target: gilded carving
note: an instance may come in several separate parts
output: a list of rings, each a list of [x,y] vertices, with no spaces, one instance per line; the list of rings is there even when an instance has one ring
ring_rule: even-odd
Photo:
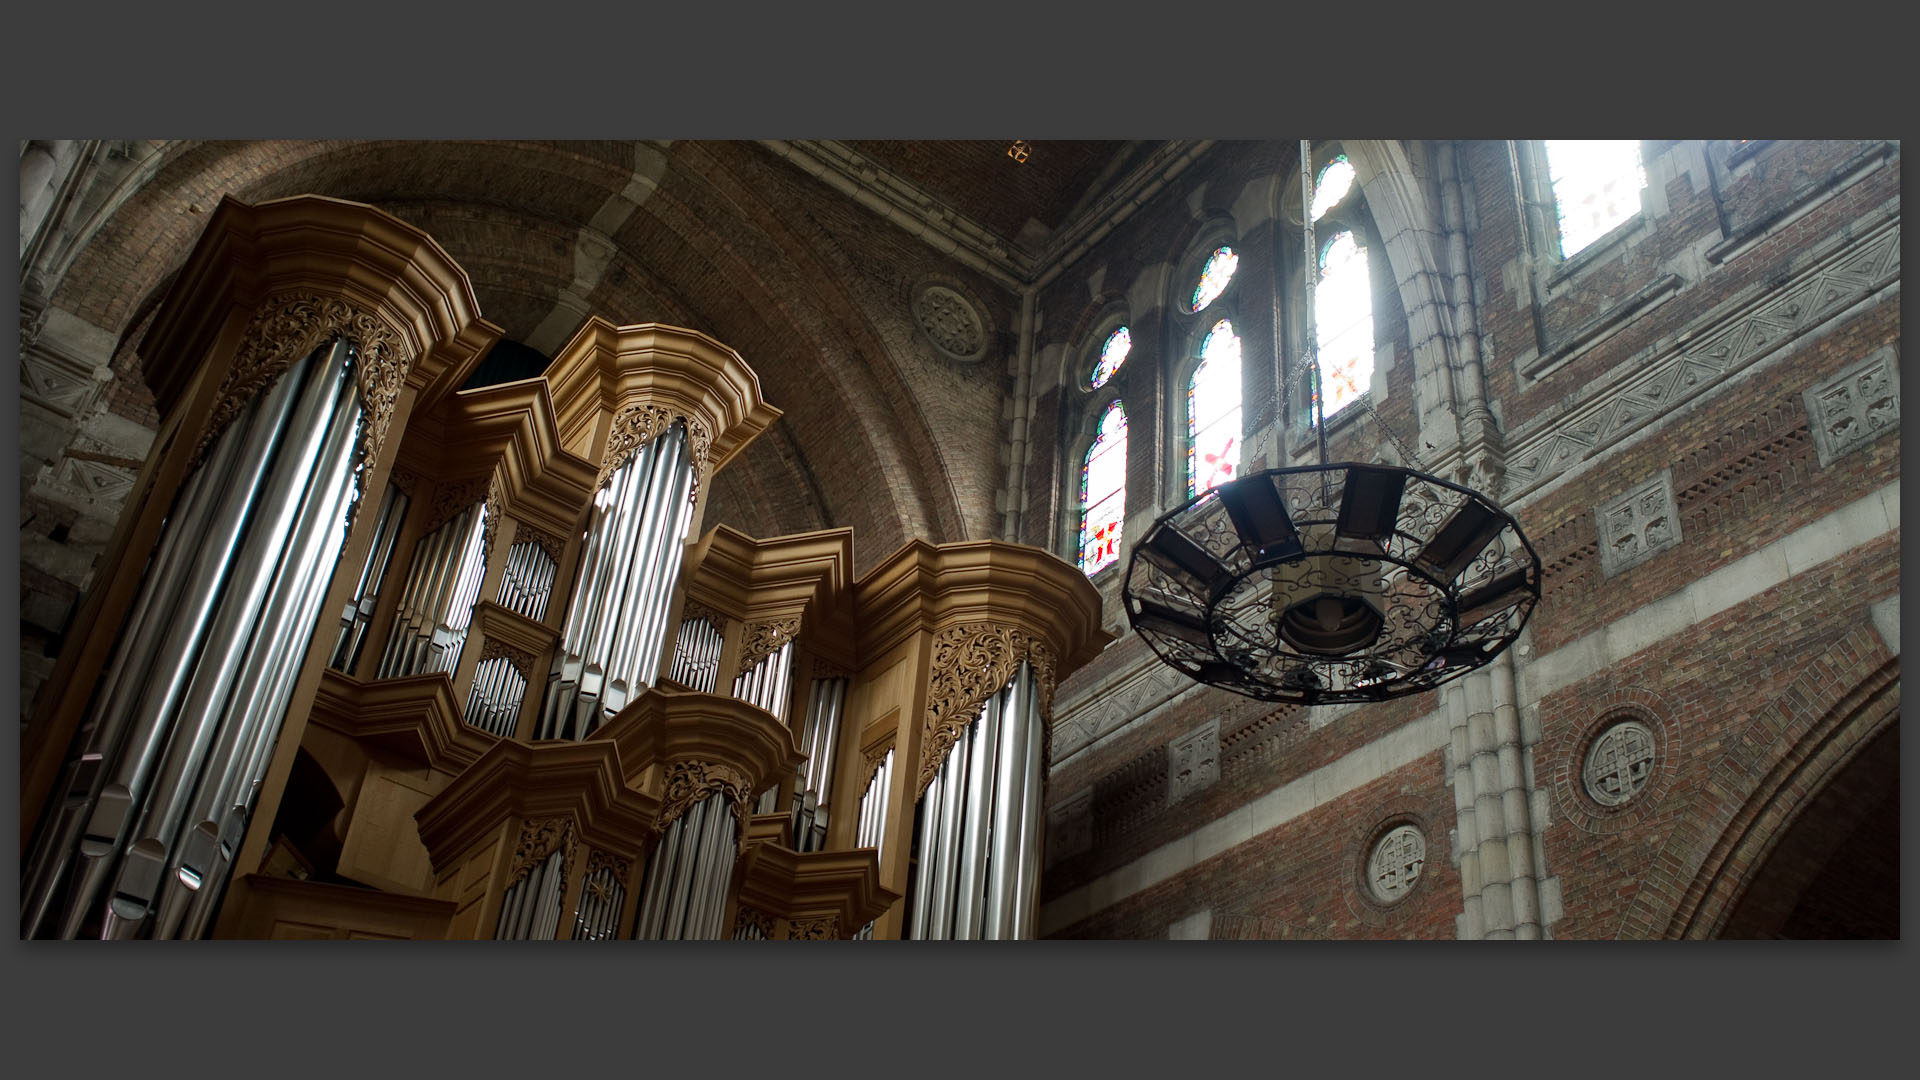
[[[381,317],[336,297],[289,291],[269,297],[256,312],[218,394],[206,428],[194,452],[192,464],[196,466],[209,447],[250,402],[287,369],[333,338],[345,336],[354,346],[354,374],[365,416],[359,438],[356,488],[363,484],[370,464],[383,444],[391,414],[412,359],[402,336]]]
[[[788,936],[790,940],[837,940],[839,936],[839,924],[837,915],[820,918],[790,921]]]
[[[634,457],[638,451],[668,429],[674,420],[682,420],[686,426],[693,466],[693,481],[689,495],[690,500],[697,498],[699,480],[711,446],[712,436],[705,422],[697,416],[673,411],[657,403],[639,402],[625,407],[613,417],[599,480],[603,485],[607,477]]]
[[[736,676],[744,674],[792,640],[799,630],[801,620],[797,617],[746,624],[740,663]]]
[[[576,838],[572,829],[572,819],[568,815],[545,819],[527,819],[524,824],[506,882],[508,888],[516,884],[530,872],[532,868],[549,857],[558,846],[562,851],[561,875],[564,880],[567,864],[571,861]]]
[[[923,723],[923,748],[915,797],[929,786],[948,752],[971,721],[977,717],[983,704],[1011,681],[1022,659],[1031,663],[1040,700],[1040,716],[1043,727],[1050,727],[1056,664],[1052,650],[1042,639],[1010,625],[982,622],[953,627],[938,633],[934,642],[928,706]]]
[[[517,670],[522,677],[532,681],[532,673],[536,667],[536,661],[534,655],[513,646],[498,638],[487,637],[479,658],[480,664],[502,656]]]
[[[663,831],[702,799],[712,796],[723,796],[729,800],[734,814],[743,833],[747,823],[747,803],[752,794],[750,779],[729,766],[699,761],[684,761],[670,765],[661,807],[655,823],[655,831]]]

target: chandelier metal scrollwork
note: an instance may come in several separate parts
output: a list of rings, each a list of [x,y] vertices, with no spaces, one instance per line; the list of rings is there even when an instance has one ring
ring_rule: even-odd
[[[1305,308],[1306,369],[1314,375],[1312,402],[1321,463],[1246,475],[1202,493],[1156,521],[1131,555],[1122,593],[1131,625],[1166,663],[1194,679],[1254,698],[1311,705],[1381,700],[1427,691],[1489,662],[1515,640],[1540,598],[1541,565],[1514,518],[1477,491],[1408,468],[1381,464],[1327,463],[1326,425],[1316,344],[1312,272],[1307,274]],[[1312,205],[1312,144],[1300,143],[1303,265],[1316,266]]]
[[[1318,704],[1379,700],[1426,691],[1487,663],[1517,637],[1540,597],[1541,563],[1513,518],[1476,491],[1403,467],[1373,464],[1341,463],[1270,470],[1215,487],[1158,520],[1132,554],[1122,592],[1131,624],[1164,661],[1194,679],[1262,700]]]

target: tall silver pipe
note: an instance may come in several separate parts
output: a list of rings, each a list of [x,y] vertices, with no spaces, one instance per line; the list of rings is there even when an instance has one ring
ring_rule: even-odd
[[[663,510],[667,515],[667,527],[658,538],[655,550],[648,562],[652,578],[642,606],[643,617],[634,661],[637,665],[636,686],[652,686],[661,662],[667,626],[668,609],[684,555],[684,548],[692,515],[691,488],[698,463],[691,461],[685,425],[675,424],[668,433],[677,448],[672,480]]]
[[[567,882],[563,850],[554,850],[547,859],[530,937],[535,940],[553,940],[557,936]]]
[[[656,439],[648,449],[654,451],[645,480],[642,500],[632,508],[634,523],[623,536],[625,550],[620,565],[628,571],[618,601],[618,617],[606,646],[609,666],[606,698],[609,711],[618,711],[636,691],[635,675],[638,632],[647,612],[647,575],[657,534],[666,528],[663,502],[669,483],[668,475],[675,456],[675,444],[670,439]]]
[[[1030,689],[1025,712],[1027,740],[1025,779],[1021,813],[1021,844],[1015,891],[1016,903],[1012,937],[1021,940],[1032,939],[1037,915],[1044,826],[1045,741],[1049,735],[1042,720],[1037,691],[1030,673],[1026,679]]]
[[[224,892],[226,874],[242,836],[253,796],[272,749],[305,654],[311,626],[331,582],[330,569],[344,540],[344,519],[353,497],[351,485],[341,480],[327,520],[333,522],[333,539],[316,556],[291,559],[287,607],[311,613],[288,639],[256,638],[262,655],[258,663],[252,658],[233,695],[233,714],[223,729],[193,795],[186,819],[197,824],[186,830],[163,891],[156,920],[155,937],[202,936],[214,902]]]
[[[691,884],[691,871],[700,841],[700,836],[711,800],[701,800],[688,809],[676,823],[681,825],[681,845],[676,860],[668,866],[663,867],[667,894],[661,926],[655,936],[678,940],[680,927],[684,925]]]
[[[983,929],[986,939],[997,940],[1011,938],[1016,901],[1014,885],[1021,845],[1020,812],[1025,783],[1026,745],[1026,706],[1032,688],[1029,668],[1023,661],[1010,685],[998,696],[1006,722],[996,750],[1000,763],[999,781],[994,787],[991,810],[993,838],[992,867],[987,896],[990,914]]]
[[[616,494],[615,511],[609,525],[612,544],[603,593],[593,611],[583,648],[589,671],[600,674],[600,681],[590,691],[595,698],[605,698],[607,682],[616,677],[609,668],[613,658],[612,652],[620,629],[632,616],[626,609],[638,531],[648,523],[644,517],[646,488],[658,447],[651,444],[642,448],[629,467]]]
[[[703,939],[711,918],[715,882],[719,875],[719,852],[721,836],[730,812],[720,797],[710,796],[703,801],[709,805],[708,813],[698,834],[698,844],[692,853],[695,863],[695,871],[683,928],[680,935],[682,939]]]
[[[60,780],[60,811],[40,827],[40,840],[30,850],[21,890],[22,938],[35,936],[50,907],[58,880],[62,877],[101,778],[104,759],[98,751],[88,753],[104,717],[115,714],[114,702],[142,681],[157,637],[176,606],[184,578],[181,567],[198,547],[207,524],[206,513],[216,492],[224,489],[245,434],[258,410],[257,402],[222,434],[200,465],[186,478],[163,525],[160,538],[110,662],[73,742],[78,751],[71,756]]]
[[[384,584],[387,569],[391,562],[410,501],[409,497],[395,485],[389,483],[383,496],[374,538],[353,596],[342,615],[342,624],[330,662],[332,669],[350,673],[357,663],[373,613]]]
[[[913,881],[913,902],[911,912],[911,937],[915,940],[926,940],[931,923],[933,871],[938,846],[937,839],[941,817],[942,789],[941,776],[937,773],[922,796],[918,818],[917,858]]]
[[[191,503],[169,517],[167,535],[180,537],[176,566],[161,580],[147,579],[156,603],[135,605],[149,614],[131,635],[125,629],[112,671],[75,740],[77,752],[63,811],[41,842],[34,870],[22,895],[22,911],[33,920],[29,933],[39,934],[78,852],[87,823],[131,725],[134,707],[166,650],[186,648],[176,639],[189,631],[196,603],[211,605],[211,595],[189,595],[188,588],[195,585],[193,568],[218,542],[222,505],[236,495],[236,479],[263,465],[264,452],[289,417],[303,364],[254,402],[229,427],[204,465],[206,481]]]
[[[953,922],[950,934],[953,939],[972,940],[979,936],[982,925],[985,886],[989,869],[989,827],[999,823],[987,812],[995,800],[995,753],[1001,726],[1002,703],[1007,693],[1003,691],[990,699],[969,735],[974,747],[967,774],[967,798],[959,845]]]
[[[61,937],[76,936],[117,858],[139,803],[192,672],[254,509],[262,497],[271,499],[281,493],[261,490],[270,483],[273,447],[283,435],[298,439],[299,457],[309,460],[324,432],[323,424],[333,400],[331,379],[307,377],[314,367],[311,357],[298,368],[299,395],[288,410],[272,412],[273,423],[255,428],[236,483],[224,494],[215,513],[215,524],[191,569],[185,591],[183,616],[162,640],[160,654],[109,770],[108,781],[95,801],[79,846],[78,886],[67,907]]]
[[[937,898],[928,932],[935,940],[951,937],[954,893],[958,874],[959,843],[967,806],[966,776],[973,749],[973,734],[977,729],[977,718],[966,727],[950,752],[943,768],[946,781],[945,788],[950,794],[943,807],[933,896]]]
[[[641,886],[641,902],[636,916],[634,936],[638,939],[658,939],[662,913],[667,902],[665,883],[670,868],[675,862],[685,816],[669,825],[655,844],[648,857]]]
[[[110,915],[124,927],[144,920],[158,890],[192,791],[208,761],[206,756],[220,723],[231,721],[228,695],[247,663],[260,668],[265,662],[249,641],[286,642],[317,614],[289,602],[291,590],[271,588],[283,573],[292,579],[296,567],[318,564],[346,489],[360,417],[342,361],[333,420],[316,455],[289,464],[292,475],[281,499],[262,508],[243,546],[240,561],[212,629],[165,756],[132,833],[137,839],[123,858],[109,907]],[[273,604],[270,592],[278,592],[281,604]],[[337,357],[344,362],[344,343]]]

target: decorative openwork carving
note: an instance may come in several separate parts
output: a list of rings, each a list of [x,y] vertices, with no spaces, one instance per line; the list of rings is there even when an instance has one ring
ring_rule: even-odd
[[[504,657],[522,676],[532,682],[532,673],[536,667],[536,660],[534,656],[498,638],[487,637],[479,658],[481,664],[489,660]]]
[[[576,840],[570,815],[544,819],[526,819],[505,884],[510,887],[516,884],[558,847],[563,851],[561,873],[564,880],[567,865],[571,861]]]
[[[789,924],[789,940],[837,940],[839,936],[838,915],[820,918],[793,921]]]
[[[516,519],[515,543],[535,543],[549,559],[557,565],[561,562],[566,543],[563,539],[527,523],[523,520]]]
[[[611,871],[616,881],[623,882],[627,880],[631,870],[630,861],[611,853],[596,848],[590,850],[585,874],[590,878],[603,870]]]
[[[1635,720],[1626,720],[1612,726],[1596,739],[1583,764],[1582,779],[1588,795],[1603,806],[1617,806],[1626,802],[1646,786],[1656,761],[1655,736],[1649,727]]]
[[[1376,899],[1390,903],[1404,898],[1418,880],[1426,858],[1426,844],[1422,831],[1411,825],[1400,825],[1386,833],[1374,846],[1368,865],[1368,883]]]
[[[705,422],[697,416],[673,411],[657,403],[641,402],[628,405],[613,417],[598,483],[604,483],[607,476],[626,463],[642,448],[665,431],[676,418],[686,423],[694,469],[690,499],[697,497],[700,473],[708,457],[712,441],[712,435]]]
[[[745,673],[792,640],[799,630],[801,621],[799,617],[747,624],[737,676]]]
[[[746,905],[741,905],[737,914],[734,930],[734,938],[739,939],[744,931],[750,929],[757,931],[759,938],[768,939],[773,936],[773,920],[768,914]]]
[[[690,598],[683,605],[682,620],[687,621],[697,619],[705,620],[724,635],[730,617]]]
[[[491,563],[494,541],[505,500],[504,486],[499,471],[491,472],[487,486],[485,498],[486,505],[483,524],[482,561],[483,565]]]
[[[886,757],[894,748],[894,741],[890,737],[872,746],[864,749],[862,755],[862,767],[860,785],[863,791],[870,786]]]
[[[685,761],[672,764],[667,776],[663,801],[655,823],[655,831],[663,831],[701,799],[718,795],[730,800],[735,816],[744,832],[747,820],[747,804],[752,794],[750,780],[737,770],[725,765],[699,761]]]
[[[472,507],[477,503],[490,501],[491,495],[488,478],[484,476],[440,484],[435,490],[429,503],[424,532],[430,533],[443,525],[457,514]]]
[[[851,677],[851,673],[839,665],[817,656],[813,658],[812,669],[812,678],[816,680],[841,679],[847,679]]]
[[[939,633],[934,640],[928,705],[923,724],[923,750],[916,790],[916,798],[931,783],[946,755],[987,699],[1009,683],[1022,659],[1031,663],[1039,696],[1041,723],[1050,728],[1056,662],[1051,648],[1042,640],[1011,625],[983,622],[952,627]]]
[[[396,465],[389,473],[389,484],[412,499],[417,493],[421,483],[420,477],[410,470]]]
[[[980,315],[966,298],[952,289],[936,284],[924,285],[915,295],[911,305],[916,324],[932,343],[942,352],[956,360],[978,360],[985,350],[986,336]]]
[[[401,334],[380,317],[339,298],[303,292],[286,292],[269,297],[256,312],[230,369],[219,390],[216,403],[189,467],[196,467],[210,445],[259,393],[291,366],[334,337],[345,336],[355,347],[354,375],[366,417],[359,436],[358,459],[363,465],[374,460],[384,440],[393,408],[412,359]],[[356,472],[355,487],[364,484],[367,468]]]

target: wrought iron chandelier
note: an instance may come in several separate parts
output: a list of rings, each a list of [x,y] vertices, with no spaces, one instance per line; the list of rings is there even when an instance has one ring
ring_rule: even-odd
[[[1407,467],[1327,461],[1317,354],[1312,363],[1321,464],[1264,471],[1218,485],[1158,519],[1132,553],[1122,591],[1130,623],[1161,659],[1193,679],[1262,700],[1318,704],[1381,700],[1430,690],[1491,661],[1517,637],[1540,597],[1541,563],[1515,520],[1486,495]],[[1307,284],[1306,340],[1315,354],[1312,317],[1313,251],[1311,147],[1301,143]]]

